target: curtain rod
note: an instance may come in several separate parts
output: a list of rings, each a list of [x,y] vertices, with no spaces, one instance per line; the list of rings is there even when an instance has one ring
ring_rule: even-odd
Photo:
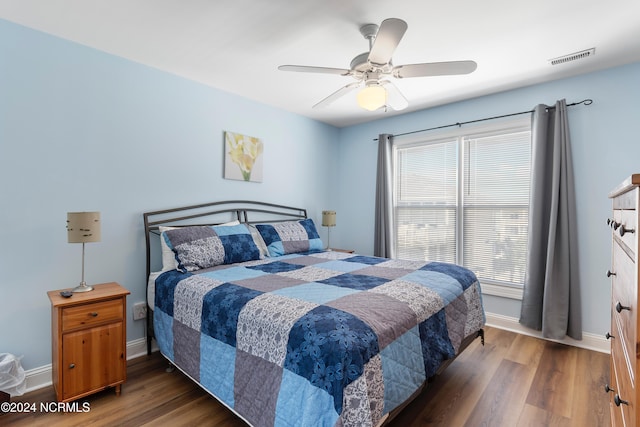
[[[479,122],[502,118],[519,115],[533,113],[534,109],[526,111],[485,118],[462,122],[459,122],[447,125],[435,127],[413,131],[399,134],[392,135],[393,137],[402,136],[423,132],[440,129],[456,126],[460,127],[463,125]],[[582,104],[587,105],[591,105],[594,101],[591,99],[586,99],[579,102],[575,102],[567,105],[567,107],[574,106]],[[547,111],[556,107],[552,106],[546,108]],[[378,137],[373,140],[378,142]]]

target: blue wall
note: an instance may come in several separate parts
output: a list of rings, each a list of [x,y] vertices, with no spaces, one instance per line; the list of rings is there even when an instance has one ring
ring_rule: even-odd
[[[144,238],[142,228],[142,212],[209,201],[244,198],[307,207],[310,216],[319,222],[322,209],[330,208],[331,189],[325,177],[335,175],[339,129],[263,105],[166,73],[0,20],[0,224],[0,288],[0,351],[24,356],[23,365],[28,370],[51,362],[49,290],[76,286],[81,277],[81,245],[67,243],[66,212],[96,210],[102,213],[102,242],[86,245],[86,280],[90,283],[117,281],[132,291],[128,301],[127,340],[144,337],[144,322],[131,320],[131,304],[145,300]],[[223,132],[229,130],[263,138],[265,146],[263,183],[248,183],[223,179]]]
[[[339,149],[340,167],[338,175],[342,184],[336,209],[339,216],[336,234],[337,245],[352,247],[361,253],[371,253],[373,249],[373,235],[377,144],[372,141],[381,133],[395,134],[516,112],[531,110],[537,104],[553,105],[557,99],[566,98],[568,103],[590,98],[595,102],[590,106],[569,107],[569,120],[576,185],[578,216],[579,267],[583,307],[583,331],[602,335],[610,329],[610,283],[604,274],[610,267],[611,236],[605,220],[610,216],[611,203],[607,196],[610,190],[631,174],[640,172],[640,142],[637,130],[637,122],[640,115],[640,62],[626,66],[487,96],[343,129]],[[520,301],[487,296],[483,299],[488,312],[519,318]]]
[[[604,334],[609,328],[609,283],[604,274],[610,265],[610,234],[605,222],[611,208],[608,191],[631,173],[640,172],[640,149],[634,124],[640,112],[640,63],[578,77],[542,84],[342,129],[338,129],[116,57],[0,20],[0,223],[0,288],[0,351],[24,356],[23,365],[28,369],[50,364],[50,305],[45,291],[74,286],[80,279],[81,246],[66,243],[65,219],[68,211],[97,210],[102,212],[102,242],[87,245],[87,282],[119,281],[132,292],[129,300],[127,338],[129,342],[144,336],[143,322],[131,320],[131,304],[145,300],[144,247],[141,215],[144,211],[214,200],[246,198],[306,207],[317,222],[323,208],[338,211],[338,223],[331,235],[332,245],[371,255],[373,246],[373,214],[377,145],[373,140],[380,133],[397,133],[530,109],[538,103],[551,104],[564,97],[569,103],[592,97],[594,105],[571,107],[569,116],[578,194],[580,261],[585,332]],[[260,184],[223,180],[222,140],[224,129],[264,138],[264,182]],[[489,312],[518,318],[519,302],[495,297],[484,297]]]

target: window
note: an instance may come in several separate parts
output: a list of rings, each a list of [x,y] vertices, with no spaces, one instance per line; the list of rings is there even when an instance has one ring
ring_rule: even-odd
[[[394,148],[394,190],[396,254],[399,258],[457,263],[473,270],[481,281],[484,291],[486,286],[522,287],[524,281],[528,227],[531,143],[530,118],[505,122],[468,130],[460,128],[455,131],[420,139],[396,141]]]

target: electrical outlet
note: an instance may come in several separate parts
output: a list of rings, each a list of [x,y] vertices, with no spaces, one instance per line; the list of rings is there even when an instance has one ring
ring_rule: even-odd
[[[147,304],[143,302],[140,302],[133,305],[133,320],[140,320],[146,318],[147,314]]]

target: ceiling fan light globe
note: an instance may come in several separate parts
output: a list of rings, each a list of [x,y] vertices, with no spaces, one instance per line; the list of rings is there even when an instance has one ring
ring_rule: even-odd
[[[362,89],[357,95],[357,101],[358,105],[362,108],[370,111],[374,111],[380,108],[386,104],[387,100],[387,92],[385,88],[381,86],[377,85],[370,85]]]

